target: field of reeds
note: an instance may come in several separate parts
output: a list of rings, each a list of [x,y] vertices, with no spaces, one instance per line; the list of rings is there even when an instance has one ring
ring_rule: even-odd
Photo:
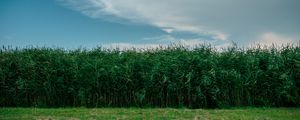
[[[253,48],[244,49],[236,47],[231,47],[220,51],[208,45],[201,45],[192,49],[180,46],[144,50],[138,49],[125,50],[97,48],[90,50],[81,49],[71,50],[66,50],[58,48],[24,48],[20,49],[4,47],[0,49],[0,107],[77,107],[81,106],[88,107],[173,107],[202,108],[219,108],[248,106],[261,107],[296,107],[300,105],[300,44],[287,46],[263,48],[258,46]]]

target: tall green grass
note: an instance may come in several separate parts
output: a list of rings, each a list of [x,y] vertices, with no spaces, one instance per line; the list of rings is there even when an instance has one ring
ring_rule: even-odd
[[[254,48],[244,49],[233,47],[225,49],[221,52],[210,46],[199,46],[193,49],[186,48],[182,46],[175,46],[171,47],[145,50],[135,49],[122,51],[117,49],[112,50],[108,49],[98,48],[91,50],[80,49],[74,50],[68,50],[48,48],[32,48],[14,49],[4,47],[0,49],[0,105],[3,107],[76,107],[80,106],[93,107],[178,107],[201,108],[252,106],[283,107],[281,106],[295,107],[300,105],[300,44],[290,46],[285,46],[280,48],[274,47],[264,48],[259,46]]]

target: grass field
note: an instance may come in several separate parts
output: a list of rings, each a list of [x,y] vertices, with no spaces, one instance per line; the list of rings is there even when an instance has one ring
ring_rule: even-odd
[[[26,119],[49,120],[58,120],[62,119],[73,120],[90,119],[88,120],[97,119],[145,119],[181,119],[208,120],[212,119],[227,120],[238,119],[245,120],[243,119],[253,120],[257,119],[258,120],[300,120],[300,108],[246,108],[224,109],[187,109],[157,108],[150,108],[146,109],[134,108],[98,108],[94,109],[80,108],[55,108],[51,109],[33,108],[0,108],[0,120],[22,120]]]

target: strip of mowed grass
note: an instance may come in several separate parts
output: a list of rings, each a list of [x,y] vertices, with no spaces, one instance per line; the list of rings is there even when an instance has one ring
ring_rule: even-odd
[[[83,108],[30,108],[0,108],[0,120],[22,120],[26,119],[53,120],[68,119],[66,120],[97,119],[134,119],[172,119],[189,119],[200,120],[205,119],[235,120],[239,119],[246,120],[255,120],[253,119],[262,120],[300,120],[300,108],[245,108],[223,109],[188,109],[158,108],[148,108],[144,109],[138,108],[97,108],[93,109]]]

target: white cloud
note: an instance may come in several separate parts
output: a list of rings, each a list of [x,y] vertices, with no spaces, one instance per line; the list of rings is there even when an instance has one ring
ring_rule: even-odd
[[[162,28],[162,30],[168,33],[171,33],[175,30],[172,28]]]
[[[164,45],[178,44],[183,45],[188,47],[192,47],[196,46],[200,44],[208,44],[212,42],[213,41],[209,41],[196,38],[197,39],[185,39],[177,38],[171,35],[164,35],[160,36],[152,37],[148,38],[144,38],[143,40],[154,41],[156,41],[157,44]]]
[[[126,19],[128,22],[135,23],[152,25],[160,28],[167,33],[171,33],[175,31],[180,32],[191,32],[197,34],[211,36],[215,39],[226,40],[227,38],[226,33],[217,30],[202,26],[201,22],[197,21],[193,14],[189,15],[188,12],[192,12],[189,6],[194,3],[190,2],[187,2],[175,0],[176,1],[170,0],[163,1],[159,0],[153,0],[149,1],[143,0],[85,0],[59,0],[66,6],[81,12],[83,14],[88,16],[92,18],[97,18],[106,19],[110,21],[119,22],[123,23]],[[189,1],[195,1],[191,0]]]
[[[170,35],[163,35],[161,36],[152,37],[148,38],[144,38],[143,40],[148,41],[156,41],[153,43],[140,44],[136,43],[112,43],[103,45],[104,48],[113,48],[113,49],[117,48],[121,50],[134,49],[132,48],[143,49],[150,49],[161,48],[165,48],[169,46],[178,45],[183,46],[187,48],[191,48],[191,49],[203,44],[208,45],[213,45],[211,46],[217,49],[215,50],[221,50],[224,48],[225,48],[229,47],[233,45],[231,42],[222,41],[214,40],[204,40],[196,38],[194,39],[182,39],[176,38]]]
[[[294,44],[296,43],[296,40],[294,38],[288,37],[274,33],[270,32],[267,32],[263,34],[257,39],[259,40],[256,40],[255,45],[258,44],[264,46],[269,47],[274,45],[280,47],[281,45]]]
[[[148,41],[153,41],[157,42],[161,44],[166,44],[173,43],[179,40],[179,39],[174,37],[171,35],[160,35],[162,36],[157,36],[153,37],[143,38],[143,40]]]
[[[122,50],[131,49],[133,48],[142,49],[146,48],[147,49],[164,48],[173,45],[181,45],[190,48],[192,48],[198,45],[206,43],[203,40],[195,39],[186,40],[182,39],[178,39],[170,35],[163,35],[161,36],[152,37],[148,38],[144,38],[143,40],[148,41],[154,41],[154,43],[144,43],[146,44],[139,43],[141,44],[135,43],[115,43],[107,44],[103,45],[103,47],[108,48],[118,48]]]
[[[299,0],[250,0],[246,1],[240,0],[226,0],[222,1],[218,0],[58,0],[66,6],[78,11],[87,16],[94,18],[107,19],[105,20],[128,24],[148,24],[159,28],[169,34],[173,34],[177,32],[187,32],[200,35],[198,36],[208,36],[211,40],[224,41],[223,44],[230,44],[228,40],[233,40],[238,43],[247,44],[251,43],[263,33],[260,31],[270,31],[286,35],[290,35],[294,38],[299,38],[300,14],[296,11],[300,11]],[[260,37],[265,40],[260,42],[266,44],[273,42],[278,44],[285,43],[287,39],[282,39],[277,34],[266,34]],[[277,38],[274,41],[269,40]]]

